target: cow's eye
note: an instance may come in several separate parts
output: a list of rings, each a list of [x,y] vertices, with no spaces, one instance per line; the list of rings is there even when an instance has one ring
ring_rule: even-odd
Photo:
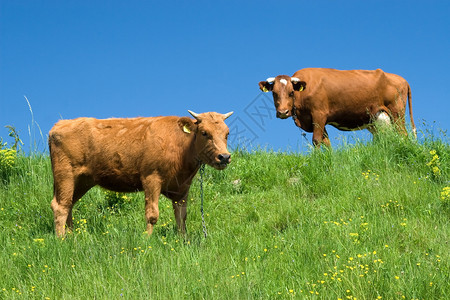
[[[289,96],[292,97],[294,96],[294,92],[292,92],[294,91],[290,92]]]
[[[208,136],[207,135],[206,131],[202,131],[202,135],[204,136]]]

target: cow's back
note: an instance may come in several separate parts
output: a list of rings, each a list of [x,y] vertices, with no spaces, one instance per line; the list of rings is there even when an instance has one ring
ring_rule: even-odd
[[[356,93],[356,98],[359,95],[366,97],[365,93],[373,91],[385,80],[385,74],[381,69],[373,70],[340,70],[325,68],[308,68],[297,71],[292,77],[297,77],[302,81],[306,82],[305,94],[312,94],[313,95],[321,90],[326,92],[327,96],[330,98],[344,95],[348,96]]]
[[[141,176],[154,171],[163,172],[169,172],[174,168],[173,164],[179,161],[176,149],[180,145],[173,136],[177,133],[175,129],[177,117],[154,117],[150,118],[138,118],[122,119],[116,118],[106,119],[80,118],[72,120],[61,120],[53,127],[49,134],[49,145],[53,168],[68,168],[69,163],[74,175],[85,177],[104,187],[114,190],[122,190],[127,191],[142,189]]]
[[[348,116],[349,119],[354,118],[356,122],[355,124],[348,124],[349,127],[353,126],[357,126],[368,121],[367,113],[382,103],[382,95],[386,80],[385,73],[380,69],[372,71],[364,70],[346,70],[344,71],[332,69],[318,68],[310,68],[297,71],[293,76],[307,83],[304,91],[297,92],[296,101],[296,107],[302,107],[309,111],[319,112],[329,116],[328,121],[332,122],[338,119],[343,119],[343,116]]]
[[[114,152],[120,152],[129,155],[135,153],[137,149],[131,145],[139,146],[139,144],[146,137],[145,132],[152,122],[152,118],[118,119],[114,118],[110,119],[79,118],[72,120],[62,120],[55,124],[49,133],[49,142],[51,153],[57,146],[73,159],[72,163],[76,163],[83,164],[89,161],[87,155],[92,157],[101,159],[102,157],[109,156]]]

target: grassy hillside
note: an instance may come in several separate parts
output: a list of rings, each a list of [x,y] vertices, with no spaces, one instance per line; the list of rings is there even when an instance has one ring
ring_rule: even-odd
[[[54,237],[52,212],[50,206],[52,195],[51,166],[47,155],[16,156],[13,152],[2,151],[0,182],[0,299],[30,298],[47,299],[287,299],[450,299],[449,274],[449,211],[450,194],[449,171],[450,147],[446,141],[429,137],[420,143],[388,134],[375,142],[344,146],[338,149],[313,151],[306,155],[259,151],[253,152],[235,151],[229,168],[221,172],[207,166],[204,186],[205,202],[204,206],[208,237],[203,237],[200,210],[200,184],[197,178],[191,190],[187,224],[188,239],[184,240],[176,233],[173,213],[169,199],[160,198],[160,217],[153,235],[148,239],[144,234],[144,201],[142,193],[119,195],[94,188],[76,205],[74,212],[76,231],[62,240]]]

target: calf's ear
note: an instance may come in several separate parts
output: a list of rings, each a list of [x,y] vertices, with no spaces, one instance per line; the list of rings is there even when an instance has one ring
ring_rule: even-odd
[[[268,82],[269,81],[260,81],[259,83],[259,87],[263,92],[267,92],[272,91],[273,87],[273,84]]]
[[[179,128],[186,134],[188,134],[195,133],[197,130],[197,124],[191,119],[187,117],[180,117],[178,121]]]

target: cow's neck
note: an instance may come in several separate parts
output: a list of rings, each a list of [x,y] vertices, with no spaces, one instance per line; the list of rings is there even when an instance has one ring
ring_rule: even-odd
[[[294,121],[298,119],[297,112],[297,110],[295,105],[294,103],[291,114]]]
[[[195,135],[189,142],[184,153],[183,154],[183,166],[184,172],[188,178],[192,179],[198,171],[201,165],[201,162],[198,156],[199,156],[199,154],[197,150],[196,152],[195,145]]]
[[[300,98],[297,98],[297,94],[295,98],[294,97],[293,105],[291,113],[293,119],[296,124],[299,122],[299,115],[301,108],[302,99],[302,95],[301,93],[298,97]],[[296,104],[297,102],[297,106]]]
[[[295,124],[299,127],[301,127],[300,122],[299,107],[295,105],[295,100],[294,102],[291,114]]]

